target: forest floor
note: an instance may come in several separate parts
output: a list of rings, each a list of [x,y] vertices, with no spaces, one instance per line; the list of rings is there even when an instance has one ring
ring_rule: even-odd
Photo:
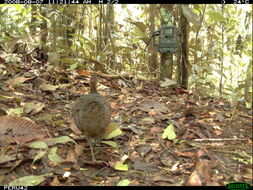
[[[87,94],[89,90],[89,72],[63,71],[49,64],[9,63],[1,57],[0,62],[0,103],[1,113],[6,116],[0,117],[7,127],[0,127],[0,185],[30,184],[39,185],[59,186],[98,185],[105,186],[121,184],[126,185],[145,185],[149,186],[160,185],[172,186],[191,185],[225,185],[231,182],[246,182],[252,185],[252,110],[244,108],[239,103],[237,109],[224,99],[213,98],[197,99],[194,93],[178,88],[167,89],[160,86],[159,82],[137,79],[124,80],[119,78],[100,77],[98,87],[98,91],[110,101],[112,110],[112,122],[124,132],[110,140],[118,143],[113,147],[99,142],[94,149],[97,160],[104,161],[99,163],[91,163],[91,152],[87,141],[80,135],[76,133],[70,110],[71,104],[82,94]],[[162,138],[165,130],[171,123],[174,127],[176,136],[174,139]],[[29,145],[32,141],[45,142],[33,146]],[[15,118],[8,115],[19,115]],[[19,118],[24,116],[30,120]],[[19,122],[18,126],[12,123]]]

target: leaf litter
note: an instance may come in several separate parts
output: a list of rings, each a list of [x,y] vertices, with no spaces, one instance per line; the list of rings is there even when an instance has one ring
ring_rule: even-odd
[[[21,64],[24,68],[24,72],[19,73],[18,77],[10,73],[14,79],[2,84],[0,95],[2,114],[13,114],[17,116],[0,116],[0,155],[1,161],[0,166],[1,174],[5,176],[0,180],[0,184],[19,185],[115,185],[121,186],[140,185],[224,185],[231,181],[244,181],[252,185],[252,147],[252,116],[247,109],[238,109],[237,118],[231,121],[232,113],[231,106],[226,100],[211,98],[207,100],[195,100],[191,93],[177,87],[170,89],[165,88],[171,82],[162,83],[163,88],[156,82],[135,79],[131,81],[108,77],[101,80],[98,90],[110,100],[112,109],[112,123],[107,133],[107,137],[110,141],[97,142],[94,150],[96,157],[103,161],[99,164],[95,165],[90,162],[91,158],[89,147],[87,142],[78,131],[71,127],[72,121],[70,110],[70,106],[80,95],[89,92],[88,80],[92,71],[80,70],[74,74],[71,70],[65,71],[45,68],[44,72],[35,67],[40,76],[35,78],[31,72],[29,77],[25,71],[26,66]],[[69,80],[63,85],[60,81],[61,75]],[[205,139],[208,141],[193,141],[199,139]],[[218,138],[222,141],[215,142]]]

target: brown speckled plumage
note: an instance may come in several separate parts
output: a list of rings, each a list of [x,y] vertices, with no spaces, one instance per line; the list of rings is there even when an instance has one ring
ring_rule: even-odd
[[[91,148],[92,156],[92,160],[95,160],[95,157],[93,153],[93,149],[92,146],[93,140],[103,138],[105,131],[105,130],[108,126],[110,122],[111,114],[111,110],[110,105],[106,98],[98,93],[96,89],[96,76],[94,75],[93,74],[90,80],[90,87],[91,85],[90,93],[81,97],[75,101],[72,107],[72,113],[75,123],[77,127],[85,136],[88,141]]]

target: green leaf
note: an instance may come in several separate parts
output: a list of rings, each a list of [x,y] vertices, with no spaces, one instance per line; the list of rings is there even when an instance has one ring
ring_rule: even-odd
[[[123,133],[116,122],[111,122],[113,123],[110,123],[108,127],[106,129],[105,135],[105,139],[110,139],[120,135]]]
[[[119,128],[113,131],[107,136],[106,137],[105,139],[111,139],[122,134],[123,133]]]
[[[165,81],[161,81],[160,84],[161,87],[169,87],[169,86],[177,84],[176,82],[167,78],[165,78]]]
[[[41,103],[36,103],[36,104],[32,102],[27,102],[29,103],[23,102],[22,101],[21,105],[24,106],[24,112],[27,114],[32,112],[32,114],[39,112],[45,107],[45,104]]]
[[[57,147],[52,147],[49,154],[48,153],[48,158],[56,165],[58,165],[62,160],[62,159],[58,154],[57,156],[56,150],[57,152]]]
[[[46,153],[46,151],[42,151],[38,153],[35,157],[32,163],[32,164],[43,157]]]
[[[141,119],[141,121],[145,124],[151,124],[155,123],[155,122],[154,118],[149,117]]]
[[[61,57],[60,53],[56,52],[50,52],[48,56],[48,62],[53,64],[58,65],[60,62]]]
[[[75,64],[71,64],[69,68],[68,67],[67,71],[71,71],[75,70],[78,66],[78,63],[73,63]]]
[[[189,7],[187,6],[189,5],[181,5],[182,9],[183,16],[184,15],[187,19],[188,21],[197,26],[200,26],[201,24],[199,15],[198,15]]]
[[[147,35],[138,28],[139,27],[134,27],[134,34],[140,38],[145,38],[146,36]]]
[[[220,22],[225,21],[225,18],[220,14],[214,11],[213,11],[209,13],[209,18],[216,21]]]
[[[41,115],[38,119],[41,121],[45,121],[46,123],[51,125],[52,121],[52,115],[50,114],[45,114]]]
[[[241,163],[247,164],[248,165],[252,165],[253,161],[251,157],[251,159],[247,159],[235,157],[233,157],[233,159]]]
[[[74,58],[62,58],[61,61],[62,65],[63,64],[73,65],[77,63],[77,60]],[[67,70],[69,70],[68,68]]]
[[[60,137],[53,139],[53,143],[55,144],[62,143],[72,142],[76,144],[76,142],[74,140],[67,136],[63,136],[61,137]]]
[[[6,155],[0,155],[0,164],[2,164],[10,161],[17,160],[15,159],[17,158]]]
[[[130,23],[135,25],[138,29],[144,33],[146,32],[147,26],[142,22],[130,22]]]
[[[124,179],[124,180],[119,181],[117,185],[118,186],[127,186],[131,183],[128,179]]]
[[[251,109],[252,105],[252,103],[250,102],[245,101],[246,107],[246,108]]]
[[[124,164],[117,162],[115,166],[115,170],[126,171],[128,171],[128,165],[126,164]]]
[[[100,142],[111,146],[116,148],[117,146],[118,148],[118,144],[116,142],[110,141],[100,141]]]
[[[24,110],[23,108],[11,108],[7,110],[8,115],[16,115],[21,116]]]
[[[165,130],[162,136],[163,139],[167,139],[166,138],[170,140],[172,140],[176,138],[176,135],[174,129],[174,127],[171,123]]]
[[[50,173],[46,174],[38,176],[33,175],[29,176],[22,177],[13,181],[8,184],[10,186],[33,186],[38,185],[42,182],[48,177],[52,176],[53,174],[54,173]]]
[[[37,141],[37,142],[30,143],[28,146],[31,148],[40,149],[44,149],[48,148],[47,144],[45,142],[41,141]]]
[[[59,127],[64,124],[64,121],[62,119],[58,119],[60,120],[53,121],[54,126]]]
[[[127,51],[125,52],[129,52],[133,51],[133,48],[132,47],[122,46],[116,46],[114,49],[115,52],[117,53],[123,50]]]

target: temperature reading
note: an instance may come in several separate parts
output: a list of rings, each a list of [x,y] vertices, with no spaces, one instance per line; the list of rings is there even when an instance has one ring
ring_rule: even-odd
[[[249,4],[249,0],[234,0],[234,4],[241,4],[246,3],[244,4]]]
[[[241,4],[241,1],[239,0],[234,0],[234,4]]]

